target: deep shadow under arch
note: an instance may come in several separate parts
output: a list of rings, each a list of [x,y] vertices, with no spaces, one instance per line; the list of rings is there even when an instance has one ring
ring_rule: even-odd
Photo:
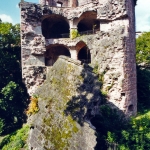
[[[66,19],[65,17],[64,19],[64,17],[60,15],[53,14],[51,15],[42,21],[42,32],[43,36],[47,39],[54,38],[65,38],[63,37],[68,38],[69,36],[69,25]]]
[[[91,56],[90,51],[86,44],[82,41],[81,41],[76,44],[76,48],[78,52],[78,60],[79,60],[83,63],[87,63],[87,64],[91,63]]]
[[[48,47],[45,53],[45,65],[48,66],[52,66],[56,61],[60,55],[64,55],[68,57],[71,57],[69,50],[63,45],[53,45],[49,47]]]
[[[81,48],[78,54],[78,59],[83,63],[87,63],[87,64],[91,63],[91,55],[89,50],[87,46],[83,46],[85,47]]]
[[[92,30],[99,30],[100,26],[100,23],[98,19],[97,18],[97,13],[93,11],[89,11],[84,13],[80,16],[79,20],[80,20],[78,24],[78,31],[81,32]]]

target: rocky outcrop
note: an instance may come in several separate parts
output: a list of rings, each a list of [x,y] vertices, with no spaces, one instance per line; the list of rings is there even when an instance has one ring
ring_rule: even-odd
[[[37,150],[57,150],[55,149],[64,150],[77,150],[93,150],[96,144],[95,127],[91,124],[90,120],[97,114],[99,114],[99,108],[101,100],[101,96],[100,89],[101,84],[98,80],[97,75],[93,73],[91,68],[86,65],[81,65],[81,62],[64,56],[60,56],[54,65],[49,70],[45,81],[42,86],[38,88],[34,94],[38,99],[38,103],[39,109],[38,113],[29,117],[29,121],[31,125],[31,129],[29,137],[29,141],[30,149]]]

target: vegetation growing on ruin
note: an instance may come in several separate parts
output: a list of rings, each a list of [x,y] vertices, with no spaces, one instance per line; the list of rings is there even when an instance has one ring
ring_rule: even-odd
[[[26,113],[29,115],[31,115],[37,113],[39,111],[38,102],[38,97],[35,95],[31,97],[30,100],[31,101],[29,105],[28,109]]]
[[[99,71],[98,64],[96,63],[93,69],[93,72],[98,75],[98,79],[101,84],[100,89],[100,91],[102,95],[100,96],[102,96],[101,99],[101,104],[107,103],[106,102],[107,98],[108,90],[111,89],[112,86],[110,86],[107,90],[103,90],[104,76],[106,72],[106,70],[105,70],[101,73],[99,73]]]
[[[79,34],[77,29],[71,29],[71,31],[70,35],[71,39],[73,39],[80,36],[80,34]]]
[[[60,122],[58,122],[54,116],[54,112],[52,112],[50,116],[48,118],[44,118],[43,121],[44,124],[48,126],[49,126],[49,128],[48,130],[44,132],[44,135],[47,141],[51,141],[51,142],[53,145],[53,149],[57,149],[61,150],[69,148],[70,144],[69,146],[69,141],[72,136],[77,132],[78,132],[78,128],[76,127],[76,123],[72,118],[71,116],[67,116],[67,117],[62,114],[60,114],[59,119],[61,118]],[[45,145],[45,149],[47,146],[48,145]]]

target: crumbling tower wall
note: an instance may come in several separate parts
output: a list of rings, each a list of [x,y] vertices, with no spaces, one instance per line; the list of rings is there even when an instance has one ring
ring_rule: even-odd
[[[22,66],[23,78],[30,94],[34,93],[38,86],[42,84],[46,77],[46,70],[56,62],[59,55],[64,55],[74,59],[78,59],[83,63],[89,63],[93,68],[97,68],[97,73],[103,77],[103,85],[102,89],[108,96],[108,101],[120,109],[128,116],[136,114],[137,108],[136,83],[136,74],[135,51],[135,25],[134,4],[133,0],[101,0],[97,1],[95,0],[86,2],[84,1],[75,1],[71,2],[63,1],[58,1],[58,5],[53,5],[52,1],[47,1],[41,0],[39,4],[28,3],[26,2],[20,3],[21,13],[21,33],[22,55]]]
[[[135,115],[137,111],[136,75],[135,48],[135,25],[134,2],[133,0],[100,0],[86,1],[82,0],[74,1],[48,1],[40,0],[40,4],[36,4],[25,2],[20,3],[21,15],[21,36],[22,58],[22,73],[23,79],[27,87],[29,94],[32,95],[43,83],[47,77],[47,71],[50,74],[55,75],[55,70],[52,66],[59,66],[60,54],[70,58],[66,61],[69,61],[73,59],[81,64],[88,64],[92,67],[94,72],[99,76],[103,85],[100,90],[107,95],[107,102],[113,107],[117,108],[127,116]],[[81,89],[87,89],[84,85]],[[94,138],[94,132],[89,133],[92,134]],[[89,88],[89,89],[93,89],[94,86]],[[76,89],[79,94],[80,90]],[[88,83],[92,80],[88,79]],[[83,100],[81,96],[79,100]],[[94,143],[90,148],[94,147]],[[74,76],[76,74],[70,74]],[[96,107],[92,105],[94,109]],[[69,87],[68,85],[65,89]]]
[[[34,92],[39,85],[42,84],[46,76],[46,68],[49,61],[52,66],[59,55],[65,55],[75,59],[90,63],[93,68],[97,65],[98,69],[97,72],[102,75],[103,73],[103,90],[107,93],[109,101],[114,104],[126,114],[133,115],[131,114],[136,114],[136,77],[135,54],[135,27],[134,2],[131,0],[114,0],[108,1],[104,0],[98,1],[90,1],[80,6],[74,7],[67,6],[67,7],[60,6],[56,7],[51,4],[41,5],[45,2],[41,0],[39,5],[25,2],[20,4],[21,10],[21,24],[22,46],[22,60],[23,78],[30,94]],[[58,48],[65,49],[58,53],[57,54]],[[87,52],[91,55],[86,58],[84,58]],[[82,50],[82,53],[79,51]]]

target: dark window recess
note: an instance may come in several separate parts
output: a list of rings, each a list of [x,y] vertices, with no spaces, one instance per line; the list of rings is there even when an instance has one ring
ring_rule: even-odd
[[[71,57],[69,50],[64,46],[62,45],[57,45],[53,46],[48,49],[47,50],[45,54],[45,65],[48,66],[52,66],[57,60],[60,55],[65,55],[63,56]]]
[[[133,105],[129,105],[128,108],[129,111],[133,111],[134,110],[134,106]]]
[[[87,63],[87,64],[91,63],[91,56],[90,52],[87,47],[88,46],[84,46],[83,49],[82,47],[78,54],[78,59],[83,63]]]
[[[81,35],[84,34],[93,34],[95,32],[100,30],[100,22],[97,18],[97,13],[92,11],[88,11],[90,12],[86,12],[82,14],[80,18],[82,18],[78,24],[78,30]]]
[[[125,96],[125,93],[121,93],[121,96]]]
[[[56,38],[69,38],[70,31],[69,30],[69,25],[67,21],[66,22],[65,18],[59,15],[55,15],[53,14],[51,15],[42,22],[42,32],[43,36],[47,39]]]

